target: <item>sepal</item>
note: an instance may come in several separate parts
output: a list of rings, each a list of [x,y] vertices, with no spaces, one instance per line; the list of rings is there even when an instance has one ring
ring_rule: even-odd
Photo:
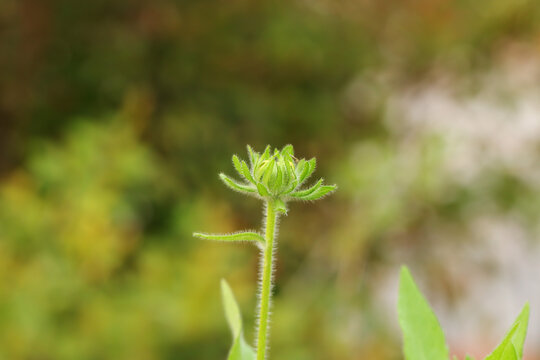
[[[285,202],[283,200],[279,199],[278,199],[276,200],[275,201],[275,207],[276,211],[281,213],[285,215],[287,215],[288,209]]]
[[[324,186],[320,186],[315,190],[309,194],[302,196],[296,196],[296,198],[300,200],[311,201],[317,200],[335,191],[337,187],[336,185],[326,185]]]
[[[291,200],[300,200],[311,201],[319,199],[338,189],[336,185],[322,185],[324,179],[320,179],[317,183],[307,189],[294,192],[290,194]]]
[[[315,170],[316,166],[316,158],[312,158],[311,160],[305,162],[305,167],[303,168],[301,173],[299,177],[298,186],[300,186],[312,175]]]
[[[259,153],[253,151],[252,147],[249,145],[247,145],[247,148],[249,156],[250,164],[253,169],[256,165],[259,159]]]
[[[291,196],[295,197],[296,198],[301,198],[305,196],[307,196],[311,194],[319,188],[322,184],[323,180],[322,179],[318,179],[320,180],[312,186],[304,190],[300,190],[292,193]]]
[[[221,180],[222,180],[224,184],[233,190],[238,192],[250,195],[256,195],[256,191],[254,187],[251,186],[246,184],[242,184],[232,179],[226,175],[220,172],[219,176]]]

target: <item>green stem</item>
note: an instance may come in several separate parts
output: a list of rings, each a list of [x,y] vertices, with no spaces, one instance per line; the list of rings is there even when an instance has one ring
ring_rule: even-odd
[[[274,242],[277,214],[274,201],[270,200],[266,204],[266,215],[265,243],[262,273],[262,278],[259,311],[259,321],[257,343],[257,360],[265,360],[267,344],[268,325],[272,286],[272,279]]]

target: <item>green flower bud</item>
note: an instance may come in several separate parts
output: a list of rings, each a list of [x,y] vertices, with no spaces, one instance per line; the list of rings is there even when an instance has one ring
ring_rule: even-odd
[[[287,213],[286,202],[292,200],[316,200],[336,190],[336,185],[323,185],[322,178],[310,188],[302,188],[303,184],[315,170],[316,162],[315,158],[308,160],[303,159],[297,160],[294,156],[294,150],[292,145],[286,145],[281,151],[275,148],[273,153],[268,145],[262,154],[256,152],[248,145],[248,150],[250,167],[235,155],[233,157],[233,165],[245,182],[241,184],[223,174],[219,175],[226,185],[237,191],[274,201],[279,206],[280,212]]]

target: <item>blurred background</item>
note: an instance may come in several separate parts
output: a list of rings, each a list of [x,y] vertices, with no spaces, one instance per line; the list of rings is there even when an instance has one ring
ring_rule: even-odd
[[[281,222],[271,343],[273,360],[401,359],[401,341],[395,308],[399,265],[407,264],[441,320],[452,353],[463,358],[466,352],[482,359],[500,341],[525,301],[531,301],[532,314],[524,356],[529,360],[540,358],[540,2],[533,0],[385,0],[223,1],[201,0],[1,0],[0,5],[0,359],[31,360],[97,359],[164,360],[224,360],[231,340],[221,308],[219,280],[228,279],[242,307],[249,342],[253,337],[258,251],[249,246],[205,242],[191,238],[192,231],[223,232],[260,227],[261,203],[226,190],[216,175],[221,171],[233,176],[232,153],[246,157],[246,143],[261,151],[267,143],[277,147],[292,143],[298,157],[318,157],[317,175],[339,185],[339,192],[313,204],[294,203]]]

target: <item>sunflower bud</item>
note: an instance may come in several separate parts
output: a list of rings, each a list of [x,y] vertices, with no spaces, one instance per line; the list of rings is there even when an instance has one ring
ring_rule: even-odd
[[[269,145],[262,154],[256,152],[248,145],[249,160],[250,166],[244,161],[233,155],[233,164],[240,176],[244,179],[243,183],[236,181],[221,173],[220,177],[226,185],[237,191],[274,201],[279,204],[280,211],[286,213],[286,202],[292,200],[316,200],[330,193],[336,189],[336,185],[323,185],[322,178],[312,186],[304,189],[301,187],[314,171],[316,166],[316,159],[307,160],[303,159],[297,160],[294,156],[294,150],[292,145],[286,145],[281,151],[276,149],[272,152]]]

